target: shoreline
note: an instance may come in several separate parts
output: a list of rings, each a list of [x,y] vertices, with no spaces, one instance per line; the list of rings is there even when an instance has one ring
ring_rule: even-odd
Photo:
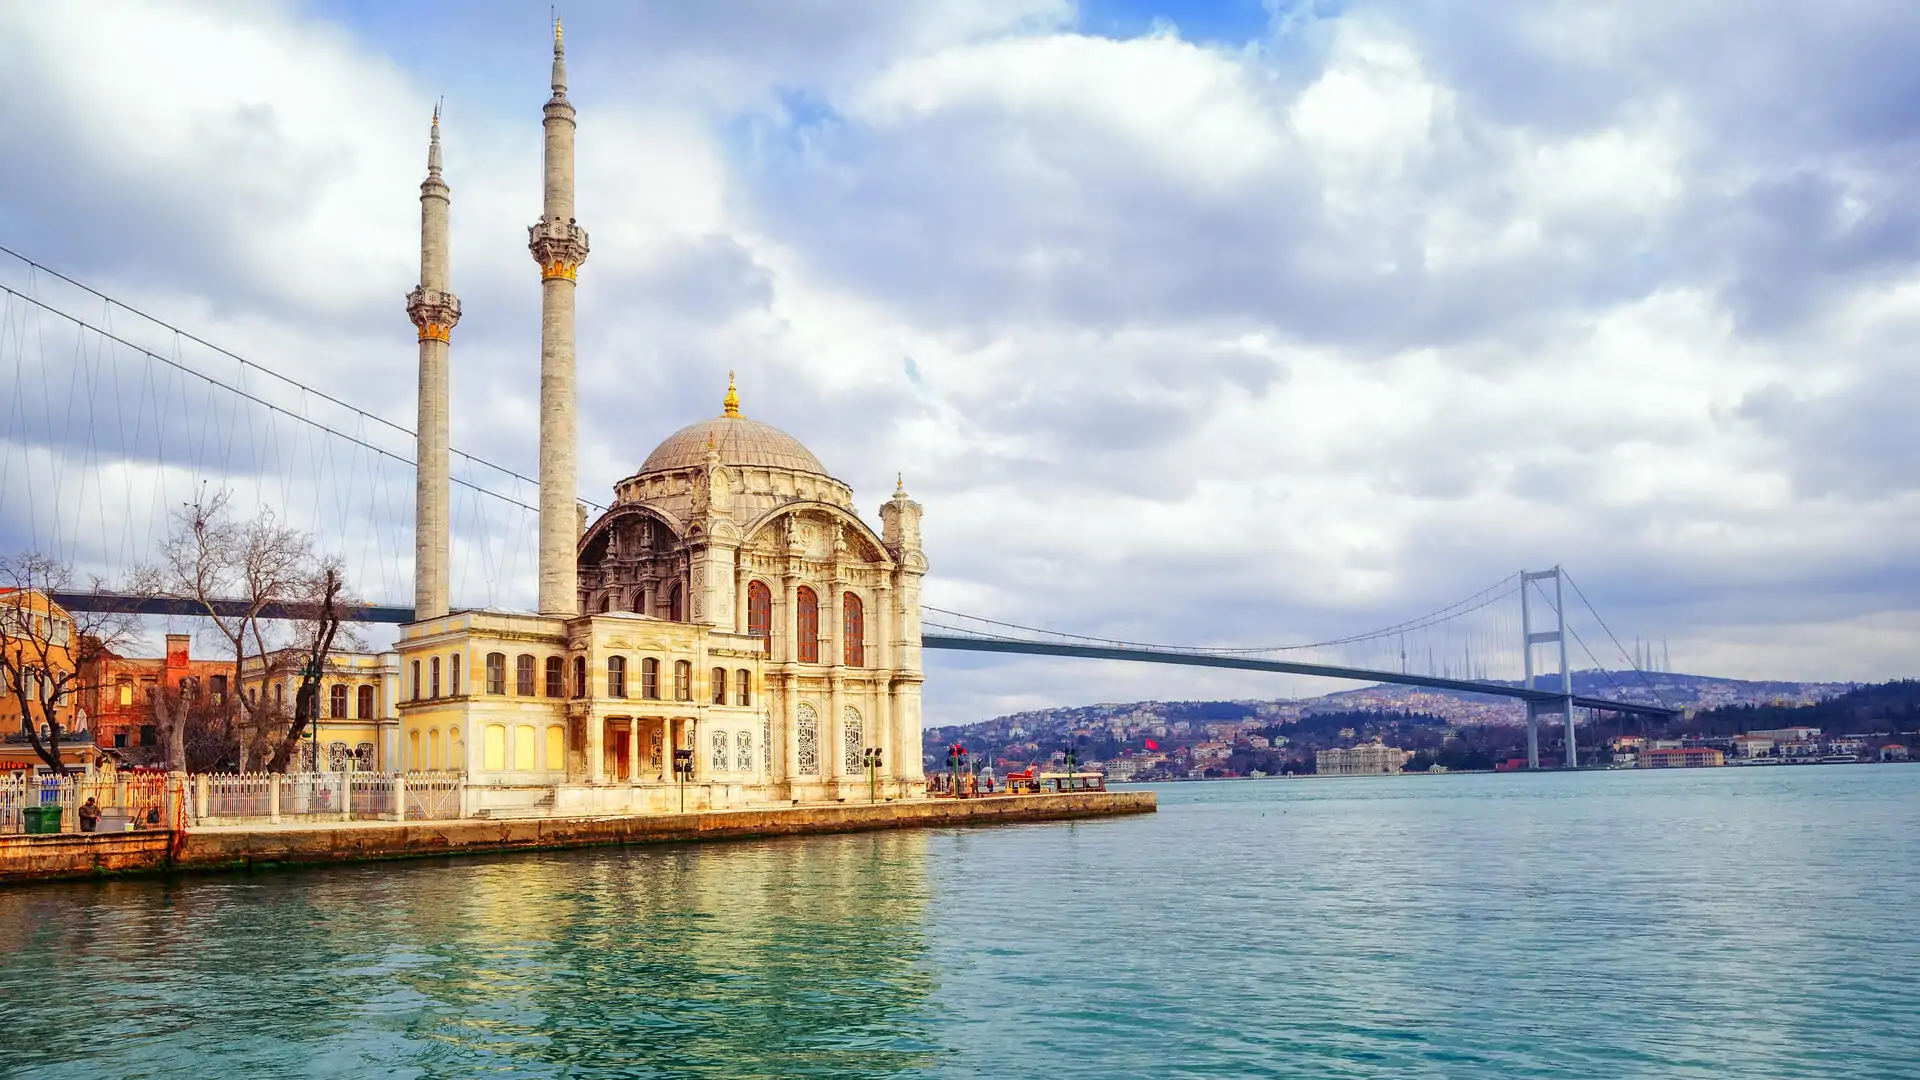
[[[88,834],[16,835],[0,836],[0,887],[93,878],[250,871],[466,854],[717,841],[884,830],[1045,822],[1157,812],[1157,799],[1151,791],[1096,792],[755,808],[637,816],[594,816],[208,827],[177,834],[162,830]]]

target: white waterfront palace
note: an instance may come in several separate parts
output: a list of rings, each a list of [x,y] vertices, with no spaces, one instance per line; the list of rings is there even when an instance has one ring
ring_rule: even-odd
[[[545,211],[528,232],[542,282],[539,611],[451,610],[448,598],[448,359],[460,304],[447,285],[449,188],[442,176],[437,114],[423,183],[421,284],[407,299],[419,336],[420,374],[415,619],[400,635],[399,766],[408,770],[445,768],[466,772],[473,811],[644,812],[861,799],[922,797],[925,789],[921,760],[920,507],[899,487],[881,507],[878,533],[857,513],[852,490],[793,437],[744,416],[730,379],[720,415],[685,426],[664,439],[615,490],[613,507],[589,526],[577,504],[573,288],[590,247],[573,207],[574,108],[567,98],[563,43],[556,23],[551,97],[545,105]]]

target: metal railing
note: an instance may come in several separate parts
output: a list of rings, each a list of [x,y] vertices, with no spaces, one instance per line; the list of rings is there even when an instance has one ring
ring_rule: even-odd
[[[58,808],[58,832],[81,832],[79,811],[90,798],[100,813],[96,831],[116,832],[134,828],[169,828],[372,820],[447,820],[461,817],[465,776],[447,771],[391,774],[349,771],[339,772],[208,774],[120,773],[115,778],[26,774],[0,775],[0,833],[24,833],[43,808]]]

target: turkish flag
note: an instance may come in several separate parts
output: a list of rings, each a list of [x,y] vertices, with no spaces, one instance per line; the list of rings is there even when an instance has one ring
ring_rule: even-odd
[[[1144,740],[1144,745],[1147,750],[1158,750],[1159,746],[1156,741],[1149,739]]]

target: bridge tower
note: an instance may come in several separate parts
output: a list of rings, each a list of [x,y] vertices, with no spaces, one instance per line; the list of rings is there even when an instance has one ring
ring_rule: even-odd
[[[1557,644],[1560,690],[1558,708],[1564,719],[1567,758],[1566,767],[1577,768],[1577,760],[1571,676],[1568,659],[1567,636],[1561,567],[1557,565],[1547,571],[1535,572],[1523,570],[1521,574],[1521,599],[1524,687],[1535,690],[1534,648],[1541,644]],[[1555,627],[1551,630],[1534,633],[1530,597],[1534,582],[1549,580],[1554,582]],[[1539,770],[1537,722],[1544,703],[1527,700],[1527,752],[1529,769]]]
[[[406,297],[406,310],[418,331],[418,391],[415,584],[414,619],[434,619],[449,613],[450,522],[449,373],[450,332],[462,314],[458,298],[448,288],[448,230],[449,188],[443,178],[437,105],[430,133],[427,175],[420,188],[421,218],[420,285]]]

